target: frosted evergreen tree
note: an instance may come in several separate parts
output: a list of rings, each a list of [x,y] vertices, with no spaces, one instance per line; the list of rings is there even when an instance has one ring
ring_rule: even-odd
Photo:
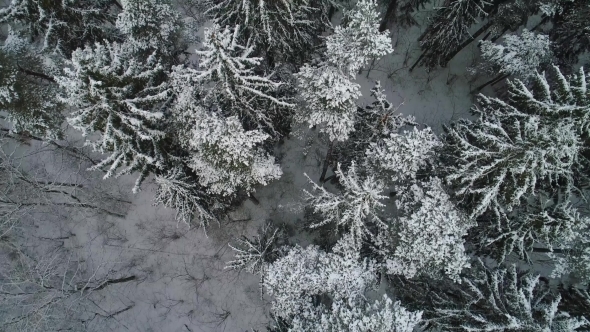
[[[307,122],[310,127],[316,126],[320,126],[320,131],[326,133],[331,141],[343,141],[347,140],[350,133],[354,130],[355,116],[357,109],[356,100],[361,96],[360,85],[352,81],[348,75],[338,68],[324,63],[317,67],[312,67],[307,64],[301,68],[299,72],[295,75],[298,80],[298,85],[301,96],[305,103],[303,111],[299,116],[299,120]]]
[[[245,270],[250,273],[264,275],[266,272],[266,266],[278,258],[280,253],[280,248],[276,245],[282,235],[281,231],[277,228],[273,227],[271,223],[266,223],[252,239],[245,237],[238,239],[236,245],[228,245],[235,251],[235,259],[228,262],[226,268],[233,269]]]
[[[355,77],[358,70],[367,65],[369,61],[378,59],[383,56],[392,52],[393,49],[388,31],[379,32],[379,14],[377,10],[377,3],[373,0],[359,0],[356,4],[353,10],[347,11],[344,18],[345,26],[340,25],[334,29],[334,33],[326,38],[326,55],[327,61],[341,68],[343,71],[348,73],[351,77]]]
[[[280,115],[281,109],[294,107],[284,98],[278,97],[276,93],[282,84],[272,79],[272,75],[260,76],[254,71],[261,63],[261,58],[252,56],[253,46],[241,46],[238,39],[239,29],[220,28],[216,23],[210,28],[205,29],[205,37],[203,42],[204,50],[196,52],[200,56],[199,71],[186,70],[192,73],[192,79],[206,85],[205,89],[208,91],[207,99],[219,105],[222,109],[240,117],[244,121],[255,124],[261,124],[273,131],[273,118]]]
[[[464,239],[469,229],[475,225],[459,211],[450,200],[449,196],[444,190],[440,179],[432,178],[427,181],[414,184],[411,188],[403,193],[397,203],[402,216],[397,219],[390,235],[381,242],[385,242],[385,254],[388,273],[393,274],[401,274],[408,278],[418,275],[427,275],[433,278],[447,277],[460,283],[460,274],[462,270],[469,267],[469,257],[465,254]]]
[[[254,191],[256,185],[266,185],[271,181],[280,177],[282,173],[280,166],[275,163],[275,159],[262,149],[262,143],[270,137],[259,130],[245,130],[237,117],[222,118],[214,113],[203,112],[202,116],[194,123],[190,139],[187,143],[190,155],[187,165],[199,176],[199,183],[206,188],[209,193],[224,196],[235,196],[240,189],[249,194]]]
[[[335,30],[334,34],[326,38],[326,60],[314,66],[305,64],[295,76],[298,82],[299,91],[304,104],[302,111],[298,116],[299,121],[306,122],[312,127],[320,125],[320,131],[328,134],[330,141],[345,141],[354,129],[355,117],[357,110],[356,101],[361,95],[359,85],[353,81],[356,76],[356,72],[370,60],[376,60],[380,57],[393,51],[388,34],[378,32],[379,21],[375,2],[371,0],[362,0],[357,3],[354,9],[346,12],[346,23],[344,27],[339,26]]]
[[[217,220],[210,210],[214,207],[205,191],[196,184],[193,179],[186,175],[182,169],[177,167],[170,170],[164,174],[155,176],[155,181],[158,186],[154,199],[154,205],[161,205],[176,210],[175,218],[178,222],[182,222],[190,226],[195,220],[205,231],[209,223]]]
[[[494,43],[488,40],[479,42],[482,58],[485,63],[484,68],[493,73],[499,75],[476,89],[478,92],[486,86],[500,81],[510,76],[514,76],[526,82],[528,78],[535,75],[537,69],[551,60],[551,47],[549,37],[546,35],[533,33],[524,28],[520,35],[512,34],[504,36],[504,45]]]
[[[590,49],[590,23],[587,18],[590,14],[590,6],[584,1],[564,1],[556,1],[557,4],[548,1],[550,6],[548,9],[552,27],[549,31],[549,36],[552,42],[552,48],[556,59],[561,68],[570,69],[580,63],[581,56]]]
[[[556,85],[552,90],[544,75],[538,74],[534,77],[534,86],[531,91],[519,79],[509,83],[511,100],[506,102],[496,98],[479,95],[479,106],[474,106],[472,112],[479,117],[476,122],[462,120],[447,127],[445,137],[449,160],[447,180],[456,185],[458,197],[467,197],[473,202],[470,211],[471,217],[478,217],[488,210],[500,215],[517,207],[528,194],[534,194],[541,185],[547,186],[558,180],[566,181],[569,186],[573,185],[573,171],[578,161],[582,147],[581,136],[588,133],[588,98],[583,71],[569,82],[557,71],[561,79],[557,80]]]
[[[360,249],[362,242],[367,238],[371,239],[375,237],[373,228],[387,229],[387,224],[379,217],[385,205],[382,201],[388,197],[383,195],[385,187],[383,182],[371,175],[361,179],[357,173],[354,161],[345,174],[338,164],[336,174],[342,189],[341,193],[335,194],[328,191],[308,178],[313,187],[313,192],[305,191],[307,201],[316,213],[320,214],[322,218],[321,222],[313,224],[309,227],[314,228],[329,224],[333,224],[351,234],[354,240],[355,246]]]
[[[379,233],[375,242],[378,244],[377,252],[383,256],[389,274],[402,274],[409,278],[419,275],[428,275],[435,278],[448,277],[457,281],[462,269],[469,266],[464,247],[464,237],[469,229],[474,226],[453,204],[443,188],[441,180],[435,177],[427,178],[425,174],[431,174],[434,168],[437,150],[442,144],[430,128],[418,129],[415,125],[411,131],[400,131],[400,125],[410,123],[406,118],[398,118],[390,125],[391,131],[383,128],[380,137],[368,145],[364,161],[368,173],[381,179],[387,179],[387,184],[392,185],[395,193],[397,209],[399,217],[389,224],[393,226]]]
[[[415,127],[410,131],[393,132],[384,138],[370,144],[366,151],[366,157],[365,162],[369,167],[382,174],[389,175],[392,182],[405,182],[415,180],[418,175],[420,169],[424,168],[434,157],[436,149],[442,145],[439,139],[433,134],[431,129],[428,127],[421,129]]]
[[[561,295],[551,291],[547,282],[531,272],[518,271],[515,266],[490,270],[481,261],[477,261],[459,285],[437,281],[404,284],[399,290],[413,298],[414,303],[424,310],[424,320],[433,330],[456,331],[585,331],[589,323],[584,317],[572,317],[559,306]]]
[[[160,142],[165,134],[160,128],[160,122],[163,117],[160,106],[168,100],[170,93],[164,69],[155,56],[149,56],[145,62],[136,60],[130,53],[125,44],[107,43],[73,51],[70,67],[64,70],[64,75],[56,77],[57,82],[63,91],[61,100],[74,108],[68,119],[69,124],[88,138],[88,142],[96,151],[111,154],[91,169],[106,169],[106,178],[139,171],[140,175],[133,190],[137,192],[142,181],[153,169],[161,169],[164,165],[164,157],[160,148]]]
[[[504,261],[511,252],[529,262],[534,262],[531,252],[537,255],[547,254],[557,266],[554,271],[555,277],[566,273],[577,274],[586,274],[583,260],[587,261],[584,242],[588,221],[568,200],[567,193],[558,190],[549,197],[547,193],[540,193],[527,199],[526,203],[516,208],[510,213],[502,216],[498,219],[492,219],[496,223],[492,225],[486,224],[486,215],[482,215],[482,221],[470,236],[472,242],[478,246],[480,250],[500,261]],[[571,273],[580,269],[580,273]],[[580,199],[576,197],[572,200]],[[572,264],[575,259],[576,263]]]
[[[42,49],[50,52],[55,50],[67,56],[78,47],[113,38],[115,34],[111,27],[115,20],[113,7],[117,3],[112,0],[79,0],[57,1],[22,0],[11,0],[9,5],[0,9],[0,24],[7,23],[16,23],[28,35],[34,40],[40,42]]]
[[[244,270],[250,273],[259,275],[260,279],[261,295],[263,295],[264,289],[265,276],[267,272],[268,266],[279,258],[284,248],[280,246],[284,235],[281,229],[274,227],[269,221],[259,229],[257,234],[253,238],[243,237],[237,240],[235,245],[229,244],[230,248],[235,252],[235,259],[226,263],[226,269],[239,270]]]
[[[500,260],[513,250],[526,258],[526,252],[531,250],[534,243],[538,241],[550,246],[566,239],[579,224],[580,219],[574,216],[578,213],[567,206],[570,200],[576,200],[577,187],[586,181],[582,169],[587,162],[583,154],[584,142],[588,136],[588,93],[586,89],[586,76],[582,70],[568,80],[555,68],[557,78],[551,86],[543,74],[535,74],[531,89],[518,80],[510,83],[510,98],[508,102],[479,95],[480,106],[473,107],[473,112],[480,117],[476,122],[462,120],[446,128],[444,161],[447,165],[447,180],[454,186],[459,200],[472,218],[479,218],[478,241],[483,249],[495,251]]]
[[[162,58],[169,58],[174,56],[183,49],[177,49],[183,46],[181,42],[182,34],[182,23],[180,15],[172,5],[169,0],[121,0],[123,10],[118,16],[116,22],[116,27],[124,36],[130,50],[137,55],[146,57],[156,52]]]
[[[339,142],[334,147],[334,153],[338,161],[345,168],[353,161],[366,166],[368,162],[368,154],[367,149],[376,150],[381,150],[384,148],[381,141],[391,135],[399,133],[399,130],[405,126],[413,126],[417,125],[413,116],[405,116],[398,111],[399,107],[395,107],[387,99],[379,81],[377,81],[371,91],[373,102],[363,108],[358,107],[355,117],[354,131],[349,135],[349,139],[343,142]],[[372,151],[370,154],[377,153]]]
[[[342,252],[341,246],[337,244],[333,253],[326,253],[313,246],[305,248],[295,247],[286,255],[269,266],[265,285],[274,299],[271,309],[274,314],[288,323],[288,331],[380,331],[411,332],[420,320],[421,312],[409,312],[397,302],[393,303],[386,295],[381,301],[370,302],[366,299],[365,292],[375,289],[377,281],[376,277],[377,267],[373,261],[365,260],[359,262],[359,257]],[[326,297],[330,301],[321,301]]]
[[[561,214],[550,215],[546,214],[541,216],[543,223],[552,225],[557,224],[560,226],[559,232],[550,227],[544,227],[548,232],[540,234],[541,240],[537,242],[544,244],[547,248],[532,248],[537,252],[544,252],[551,258],[554,263],[554,269],[550,277],[555,278],[567,275],[570,280],[586,283],[590,280],[590,218],[586,216],[582,216],[577,210],[570,206],[560,207]]]
[[[19,133],[30,134],[49,139],[55,139],[61,137],[61,128],[64,118],[61,112],[63,105],[55,98],[57,91],[51,71],[44,63],[42,58],[34,53],[29,47],[28,43],[13,30],[9,28],[7,37],[0,49],[0,108],[7,113],[6,120],[12,124],[12,130]]]
[[[308,57],[309,52],[317,43],[323,29],[329,25],[326,18],[329,2],[322,0],[318,1],[308,0],[280,1],[248,0],[210,0],[205,4],[209,7],[207,11],[215,20],[217,24],[224,26],[239,27],[237,33],[241,36],[242,42],[249,40],[259,56],[262,52],[269,52],[271,56],[286,59],[293,58],[300,62]]]
[[[567,311],[571,316],[583,316],[586,320],[590,322],[590,288],[587,286],[578,287],[572,286],[567,286],[563,284],[559,286],[559,290],[562,297],[560,303],[562,309]]]
[[[433,68],[439,66],[445,66],[460,48],[463,42],[471,36],[469,32],[470,27],[487,16],[489,3],[483,0],[447,0],[437,11],[419,40],[423,52],[411,68],[411,72],[418,64],[429,68]]]

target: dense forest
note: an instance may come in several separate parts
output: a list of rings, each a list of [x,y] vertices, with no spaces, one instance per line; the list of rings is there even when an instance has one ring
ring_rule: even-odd
[[[590,332],[590,86],[590,0],[0,0],[0,331],[349,331],[353,332],[472,331]]]

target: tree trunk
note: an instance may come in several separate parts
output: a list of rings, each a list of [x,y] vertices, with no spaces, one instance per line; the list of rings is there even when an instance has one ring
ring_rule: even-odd
[[[331,4],[329,10],[328,14],[328,18],[331,23],[331,21],[333,16],[336,10],[336,8],[332,5]]]
[[[91,289],[94,291],[100,290],[110,285],[121,283],[123,283],[131,281],[136,280],[136,276],[132,274],[132,276],[114,279],[109,279],[103,282],[98,286],[94,288]]]
[[[327,153],[324,161],[321,175],[319,181],[323,183],[324,182],[326,173],[330,163],[331,163],[333,146],[334,146],[334,142],[332,140],[329,145]]]
[[[115,6],[121,10],[125,10],[124,9],[120,3],[116,0],[112,0],[112,2]]]
[[[33,71],[23,68],[18,64],[17,65],[19,70],[24,73],[28,75],[40,78],[48,81],[55,82],[54,78],[43,73],[41,73]]]
[[[423,52],[413,65],[411,67],[409,70],[409,72],[412,72],[415,67],[417,66],[427,53],[428,49],[426,50],[423,51]]]
[[[258,199],[254,196],[251,193],[248,198],[256,205],[259,205],[260,203]]]
[[[478,92],[480,91],[488,85],[497,83],[506,78],[510,76],[509,74],[502,74],[483,84],[477,88],[471,91],[471,93]]]
[[[560,248],[555,248],[552,250],[548,248],[540,248],[534,247],[533,250],[533,252],[538,253],[550,253],[550,252],[559,254],[563,254],[569,252],[569,250]]]
[[[374,57],[367,71],[366,78],[368,78],[370,74],[371,70],[372,70],[376,60]]]
[[[379,27],[379,32],[383,32],[387,29],[387,25],[392,17],[395,21],[395,15],[397,11],[397,0],[390,0],[388,7],[382,20]]]
[[[503,29],[502,32],[493,38],[492,37],[491,42],[495,42],[507,32],[509,28],[507,27]]]
[[[532,32],[539,28],[541,26],[549,20],[549,16],[545,16],[541,21],[530,30]]]
[[[61,145],[52,140],[45,140],[39,137],[34,136],[29,134],[25,135],[20,134],[16,133],[17,136],[11,134],[11,130],[4,128],[0,128],[0,130],[8,133],[8,137],[16,140],[22,143],[22,139],[31,139],[42,142],[50,144],[60,149],[64,150],[73,156],[82,158],[88,161],[94,165],[97,165],[97,162],[85,154],[77,148],[68,146]]]

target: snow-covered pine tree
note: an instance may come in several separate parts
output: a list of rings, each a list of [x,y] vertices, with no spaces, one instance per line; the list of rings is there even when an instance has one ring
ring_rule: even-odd
[[[329,25],[326,17],[329,1],[321,0],[268,1],[262,0],[208,0],[205,4],[209,7],[207,11],[220,26],[239,27],[240,43],[244,43],[249,40],[254,48],[257,55],[261,55],[265,52],[277,61],[293,60],[297,63],[305,61],[309,56],[310,52],[318,42],[322,31]],[[267,58],[272,66],[273,61]]]
[[[182,38],[182,23],[180,15],[172,5],[170,0],[121,0],[123,10],[118,16],[116,22],[116,27],[123,34],[131,52],[142,58],[146,58],[156,52],[160,58],[169,61],[183,51]]]
[[[552,42],[553,52],[560,67],[564,69],[570,69],[578,64],[581,55],[590,50],[590,21],[587,19],[590,15],[590,5],[584,1],[571,1],[563,0],[554,5],[551,0],[549,3],[552,6],[551,21],[553,27],[549,31],[549,35]]]
[[[230,248],[235,252],[235,259],[226,263],[226,269],[239,270],[244,270],[250,273],[259,275],[260,279],[261,295],[264,295],[264,279],[266,275],[268,266],[279,258],[282,252],[285,247],[281,247],[281,243],[283,239],[284,235],[281,229],[274,227],[269,221],[259,229],[257,234],[253,238],[243,237],[236,240],[236,245],[229,244]]]
[[[400,301],[393,302],[387,295],[383,295],[381,299],[373,302],[355,304],[351,305],[350,302],[343,300],[337,301],[332,304],[332,313],[322,316],[321,324],[317,324],[316,329],[306,330],[304,331],[332,331],[361,332],[413,332],[420,321],[422,315],[421,311],[412,312],[403,307]]]
[[[525,29],[519,35],[513,34],[504,35],[504,45],[494,43],[488,40],[482,41],[479,44],[482,58],[484,62],[483,69],[493,74],[499,75],[477,88],[476,91],[479,91],[489,84],[498,82],[509,76],[514,76],[526,82],[528,78],[535,75],[536,71],[540,69],[550,61],[552,56],[550,41],[548,36],[543,34],[536,34]]]
[[[105,178],[139,171],[140,175],[133,189],[135,193],[144,179],[152,170],[163,167],[165,158],[160,148],[160,142],[164,135],[160,127],[160,122],[163,116],[160,107],[170,97],[170,89],[167,82],[167,75],[157,57],[151,56],[144,61],[139,61],[133,57],[126,44],[104,43],[79,49],[72,53],[70,67],[65,69],[63,75],[55,78],[63,92],[61,100],[74,108],[67,120],[73,128],[81,131],[95,151],[111,154],[92,169],[106,169]]]
[[[373,170],[384,175],[388,175],[391,181],[405,183],[405,182],[415,180],[420,169],[425,167],[434,158],[435,150],[442,145],[440,141],[428,126],[419,130],[415,125],[411,131],[393,132],[381,139],[370,144],[365,153],[365,164]]]
[[[236,115],[250,127],[262,126],[268,128],[271,132],[275,131],[273,123],[274,118],[284,115],[286,109],[295,107],[285,98],[276,95],[282,84],[272,79],[272,74],[260,76],[255,70],[261,63],[262,58],[252,56],[253,46],[241,46],[238,39],[239,29],[222,28],[215,23],[212,27],[205,29],[204,50],[196,52],[200,56],[199,71],[193,71],[187,68],[187,75],[193,75],[192,80],[203,83],[207,92],[205,97],[208,102],[215,104],[232,115]]]
[[[0,108],[7,113],[7,120],[11,123],[15,132],[26,133],[49,139],[55,139],[61,136],[60,128],[64,120],[61,110],[63,105],[56,98],[57,91],[53,78],[44,64],[42,59],[30,50],[28,43],[13,30],[9,28],[7,37],[0,49]]]
[[[245,236],[237,240],[237,245],[228,244],[235,252],[235,259],[231,261],[227,262],[226,268],[231,269],[245,270],[250,273],[255,274],[260,274],[262,277],[266,272],[266,265],[276,260],[279,256],[281,251],[277,244],[282,236],[282,231],[274,226],[268,221],[259,230],[257,234],[251,239]]]
[[[551,92],[544,76],[536,75],[538,84],[531,92],[521,81],[510,82],[511,101],[505,102],[496,98],[490,98],[483,95],[479,95],[479,106],[472,107],[472,112],[479,117],[475,122],[461,120],[445,128],[445,140],[449,165],[447,180],[455,184],[458,196],[470,196],[469,201],[473,201],[472,217],[476,217],[490,209],[500,214],[518,205],[527,193],[533,193],[538,180],[570,179],[581,145],[576,121],[568,116],[562,117],[561,121],[554,121],[561,109],[571,105],[560,103],[559,94],[553,94],[559,100],[551,101]],[[562,87],[570,91],[569,84]]]
[[[273,314],[289,325],[287,331],[317,331],[392,332],[411,332],[420,321],[421,312],[409,312],[397,302],[393,303],[386,295],[381,301],[370,302],[365,296],[366,291],[373,290],[377,283],[376,273],[377,269],[375,262],[367,260],[360,261],[358,256],[348,254],[349,250],[342,250],[341,245],[337,244],[333,253],[326,253],[313,246],[302,248],[298,246],[291,249],[288,254],[275,262],[268,267],[265,286],[274,298],[271,309]]]
[[[489,14],[489,19],[488,23],[491,23],[487,33],[484,39],[487,40],[489,37],[492,42],[496,41],[508,31],[513,32],[518,31],[520,27],[526,28],[528,19],[532,16],[538,14],[540,6],[539,7],[539,2],[547,2],[543,1],[514,1],[496,2],[492,1],[493,7],[488,10]]]
[[[114,8],[116,1],[110,0],[84,0],[52,1],[28,0],[11,0],[9,5],[0,9],[0,24],[9,23],[21,27],[26,34],[36,42],[40,42],[42,49],[50,52],[56,50],[67,57],[77,48],[112,38],[114,35],[112,27],[116,18]]]
[[[486,224],[486,214],[481,217],[479,227],[473,231],[470,237],[471,242],[477,245],[480,252],[484,252],[500,261],[504,261],[511,252],[529,262],[534,261],[530,253],[545,254],[551,258],[556,266],[553,272],[555,276],[562,275],[566,273],[583,275],[585,267],[588,263],[590,251],[585,253],[585,231],[588,227],[588,218],[581,216],[579,211],[573,207],[564,191],[556,190],[550,198],[546,193],[539,193],[533,197],[529,197],[524,204],[516,208],[510,213],[501,217],[494,226],[501,225],[496,227]]]
[[[584,290],[584,287],[566,286],[562,284],[559,288],[560,293],[562,298],[560,302],[560,309],[567,312],[573,316],[583,316],[586,320],[590,322],[590,287],[586,285]]]
[[[371,175],[361,178],[357,173],[354,161],[345,174],[341,169],[339,163],[337,166],[336,175],[342,187],[342,193],[335,194],[328,191],[308,178],[313,187],[313,192],[304,190],[308,202],[315,212],[322,216],[321,222],[313,224],[309,227],[314,228],[329,224],[334,224],[350,234],[353,238],[354,246],[359,249],[365,239],[374,239],[376,229],[385,230],[389,226],[379,217],[385,205],[382,201],[388,197],[383,195],[385,187],[383,182]]]
[[[464,237],[473,224],[458,211],[443,188],[441,180],[433,176],[429,178],[427,174],[432,174],[436,151],[442,144],[428,127],[420,130],[415,126],[409,131],[400,131],[401,126],[408,124],[415,125],[411,119],[399,117],[391,119],[385,118],[382,121],[393,120],[391,124],[378,123],[377,137],[366,148],[364,162],[368,174],[380,179],[385,179],[388,187],[393,186],[399,218],[387,229],[380,232],[374,242],[378,244],[378,253],[383,256],[390,274],[402,274],[409,278],[420,274],[438,278],[445,276],[457,280],[462,269],[468,266],[468,258],[464,251]]]
[[[349,139],[345,141],[335,144],[333,153],[336,157],[335,158],[344,168],[348,167],[353,160],[360,164],[365,164],[367,159],[366,155],[367,149],[386,137],[391,134],[398,133],[399,129],[407,125],[417,125],[413,116],[405,116],[391,103],[387,99],[379,81],[377,81],[371,91],[371,95],[374,99],[372,103],[362,108],[359,107],[355,116],[354,131],[349,134]]]
[[[393,51],[390,39],[387,32],[379,33],[379,21],[374,0],[360,0],[352,10],[346,12],[346,23],[344,27],[339,26],[335,30],[334,34],[326,38],[326,60],[316,65],[305,64],[296,75],[300,94],[305,104],[297,119],[309,123],[310,127],[320,125],[320,131],[328,134],[330,141],[345,141],[354,129],[355,115],[357,111],[356,100],[361,96],[360,87],[357,83],[353,82],[359,69],[371,60],[376,60],[380,57]]]
[[[552,272],[551,277],[555,278],[567,275],[572,282],[577,281],[581,283],[587,283],[590,279],[590,217],[586,216],[581,216],[579,212],[570,206],[566,205],[565,207],[558,206],[560,214],[556,213],[552,215],[545,214],[538,217],[543,222],[552,226],[558,224],[559,228],[556,232],[555,227],[545,227],[546,233],[541,233],[542,239],[534,244],[544,244],[546,248],[532,248],[536,252],[544,252],[554,261],[554,269]]]
[[[504,268],[489,269],[480,261],[476,261],[474,265],[463,278],[461,285],[437,280],[422,280],[418,282],[400,283],[398,290],[408,297],[404,303],[410,307],[416,306],[423,310],[424,320],[433,331],[441,330],[448,331],[566,331],[585,331],[590,323],[583,317],[572,317],[558,306],[562,297],[557,293],[550,290],[547,282],[534,273],[518,271],[515,266]]]
[[[588,136],[590,108],[585,74],[582,69],[568,80],[555,68],[557,78],[551,86],[543,74],[535,74],[530,90],[519,79],[509,83],[510,100],[506,102],[499,99],[479,95],[480,106],[472,109],[479,117],[475,122],[461,120],[445,128],[443,161],[446,165],[447,179],[454,187],[457,197],[472,218],[479,218],[478,241],[483,249],[495,251],[500,259],[513,250],[524,256],[525,250],[531,250],[533,242],[546,239],[556,243],[567,238],[578,223],[579,218],[572,218],[574,211],[566,212],[569,201],[575,199],[575,189],[581,181],[586,181],[584,173],[580,168],[587,162],[583,154],[585,141]]]
[[[182,222],[190,226],[195,220],[206,231],[206,227],[213,221],[217,221],[216,216],[210,211],[215,208],[214,204],[203,189],[198,186],[191,177],[187,176],[185,171],[178,167],[166,171],[168,172],[160,175],[156,175],[155,181],[158,186],[154,199],[154,205],[161,205],[176,210],[175,218],[178,222]]]
[[[282,173],[280,166],[275,163],[275,159],[266,152],[261,145],[270,136],[259,130],[246,131],[238,118],[234,116],[223,118],[217,114],[203,110],[202,114],[195,120],[190,139],[185,143],[189,151],[188,166],[198,175],[200,184],[206,188],[208,192],[212,194],[231,197],[237,194],[240,189],[248,194],[254,191],[256,185],[265,185],[269,182],[280,177]]]
[[[422,10],[431,2],[428,0],[392,0],[388,6],[388,10],[392,6],[392,2],[396,3],[398,10],[398,15],[394,18],[398,21],[401,26],[407,26],[418,25],[416,19],[413,14],[418,10]],[[382,24],[383,28],[378,29],[381,31],[385,30],[386,27]],[[396,11],[393,8],[392,11]]]
[[[484,0],[446,0],[442,7],[439,8],[419,40],[423,51],[420,57],[411,68],[410,71],[418,65],[434,68],[438,66],[446,66],[451,57],[466,39],[470,37],[469,30],[471,26],[487,16],[487,8],[490,4]]]
[[[379,14],[375,0],[359,0],[352,10],[345,12],[344,18],[345,26],[340,25],[334,29],[334,33],[326,37],[326,54],[327,61],[337,66],[343,71],[348,73],[351,77],[355,77],[358,71],[372,60],[376,60],[385,55],[394,51],[391,43],[391,39],[387,30],[382,32],[379,31]]]
[[[316,126],[320,126],[320,131],[326,133],[331,141],[343,141],[347,140],[350,133],[354,130],[355,116],[357,109],[356,100],[361,96],[360,85],[351,81],[350,77],[340,69],[325,62],[316,67],[305,64],[296,75],[298,82],[298,87],[302,98],[305,102],[304,108],[302,113],[297,115],[298,121],[303,121],[308,123],[310,127]]]
[[[464,238],[474,223],[465,217],[452,203],[449,196],[444,190],[440,179],[433,177],[426,181],[418,181],[407,190],[402,193],[397,203],[401,216],[397,220],[389,233],[379,242],[384,244],[381,249],[385,257],[388,274],[401,274],[408,278],[412,278],[417,275],[424,275],[438,279],[446,277],[460,283],[460,274],[464,268],[469,268],[469,257],[465,254]]]

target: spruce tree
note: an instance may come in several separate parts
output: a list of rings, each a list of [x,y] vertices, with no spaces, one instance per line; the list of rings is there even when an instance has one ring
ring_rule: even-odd
[[[550,38],[552,42],[552,48],[558,64],[561,68],[570,70],[579,62],[581,55],[590,50],[590,23],[587,18],[590,16],[590,7],[586,1],[557,1],[557,3],[550,7],[551,11],[551,22],[553,26],[549,33]]]
[[[377,10],[377,3],[373,0],[359,0],[353,9],[345,12],[344,17],[345,24],[337,26],[332,34],[326,37],[326,57],[328,62],[338,67],[353,78],[358,71],[372,60],[376,60],[393,51],[390,37],[387,31],[380,32],[378,28],[379,24],[379,14]]]
[[[518,79],[509,83],[509,101],[479,95],[479,105],[472,108],[473,113],[478,117],[476,121],[462,120],[445,127],[443,161],[446,165],[446,179],[455,189],[456,197],[472,218],[479,218],[479,241],[483,248],[489,247],[493,242],[502,257],[516,248],[531,247],[531,241],[541,239],[546,232],[554,238],[564,236],[578,223],[576,218],[563,217],[571,213],[562,213],[570,200],[575,202],[578,189],[587,186],[587,179],[583,170],[587,163],[585,155],[590,111],[586,79],[583,69],[568,80],[555,68],[555,79],[551,85],[545,75],[536,73],[531,89]]]
[[[273,134],[277,132],[275,125],[277,118],[289,115],[289,109],[295,106],[289,102],[288,98],[280,95],[284,84],[272,77],[272,73],[267,75],[257,72],[263,58],[251,56],[254,50],[252,45],[245,46],[239,45],[239,29],[222,28],[215,23],[212,27],[205,29],[204,50],[196,52],[200,57],[199,70],[186,69],[183,75],[190,79],[183,84],[198,84],[203,86],[202,93],[205,103],[217,105],[231,116],[239,116],[243,123],[249,128],[263,127]]]
[[[124,36],[126,43],[131,51],[138,57],[145,58],[156,52],[161,59],[170,62],[183,51],[183,26],[180,15],[173,7],[169,0],[123,0],[121,2],[123,10],[118,16],[116,22],[116,26],[120,33]]]
[[[117,3],[112,0],[66,0],[47,1],[33,0],[11,0],[8,6],[0,9],[0,24],[7,23],[20,27],[33,40],[40,43],[42,48],[50,52],[55,50],[67,57],[77,48],[90,44],[116,38],[116,34],[112,27],[116,18],[114,8]]]
[[[376,288],[377,278],[377,266],[375,262],[367,259],[361,260],[347,249],[346,238],[335,246],[333,253],[326,253],[313,246],[305,248],[295,247],[268,267],[265,286],[274,299],[271,308],[272,312],[287,327],[287,331],[305,331],[398,332],[411,332],[421,319],[421,311],[408,311],[398,302],[394,302],[385,295],[379,300],[371,301],[364,295]]]
[[[308,178],[313,187],[313,192],[304,191],[308,202],[316,213],[322,216],[322,220],[318,223],[311,224],[311,228],[316,228],[328,224],[333,224],[345,232],[350,233],[354,241],[355,246],[359,249],[365,240],[374,240],[376,229],[383,230],[389,226],[380,218],[385,206],[383,202],[387,197],[383,195],[384,183],[373,176],[361,177],[357,174],[356,166],[353,161],[346,173],[341,170],[340,165],[337,166],[336,175],[342,188],[342,192],[338,194],[331,193]]]
[[[274,62],[285,61],[299,63],[308,59],[310,52],[318,42],[322,31],[329,25],[326,15],[328,10],[329,2],[324,0],[267,1],[261,0],[208,0],[206,4],[208,14],[221,26],[236,27],[241,44],[252,44],[256,55],[268,54],[271,67]]]
[[[232,197],[236,195],[240,190],[248,194],[254,191],[256,185],[266,185],[271,181],[280,177],[282,173],[280,166],[275,163],[275,159],[263,149],[262,144],[270,136],[259,130],[245,130],[237,117],[233,116],[226,118],[222,118],[217,114],[204,111],[200,117],[193,124],[190,139],[185,143],[189,152],[188,166],[197,174],[200,184],[206,188],[209,193],[216,195]]]
[[[334,33],[326,38],[326,61],[322,61],[316,65],[305,64],[295,76],[297,80],[300,93],[304,103],[302,112],[296,116],[299,121],[306,122],[312,127],[319,125],[321,131],[327,134],[330,141],[345,141],[354,130],[355,118],[357,109],[356,100],[361,96],[359,84],[353,82],[358,71],[371,60],[375,60],[393,51],[390,38],[386,33],[378,32],[379,19],[374,0],[360,0],[355,7],[345,13],[345,26],[335,28]]]
[[[152,170],[164,168],[165,156],[161,150],[160,142],[165,135],[160,126],[163,115],[160,107],[168,100],[171,91],[167,81],[167,74],[155,54],[147,58],[145,62],[135,59],[127,44],[107,43],[87,47],[73,52],[70,67],[65,69],[63,76],[57,76],[56,80],[63,92],[61,100],[74,108],[67,120],[72,127],[82,132],[88,139],[95,151],[111,154],[92,168],[106,170],[105,178],[139,171],[140,175],[133,190],[137,192],[142,181]]]
[[[61,112],[63,105],[56,99],[57,87],[52,76],[55,71],[44,63],[42,58],[30,49],[28,43],[13,30],[9,29],[8,36],[0,50],[0,105],[3,111],[7,112],[7,119],[13,126],[12,130],[19,133],[35,135],[42,138],[55,139],[61,137],[61,128],[64,118]]]
[[[418,181],[409,188],[403,191],[396,203],[400,216],[393,224],[389,232],[382,233],[378,242],[386,263],[387,273],[392,274],[401,274],[408,278],[426,275],[435,279],[441,279],[448,278],[460,283],[460,273],[471,266],[464,246],[466,233],[475,225],[457,209],[444,189],[440,178],[433,177],[424,181]]]
[[[494,84],[510,76],[514,76],[526,82],[530,76],[533,76],[540,68],[545,67],[552,57],[549,37],[542,34],[536,34],[525,29],[518,35],[511,34],[504,36],[504,45],[499,45],[487,40],[481,41],[479,45],[483,62],[482,66],[484,70],[496,76],[491,80],[480,86],[475,91],[479,91],[489,84]]]
[[[298,121],[304,121],[308,123],[310,127],[321,125],[320,131],[326,133],[331,141],[343,141],[347,140],[350,133],[354,131],[355,113],[357,109],[356,100],[361,96],[360,87],[357,83],[351,81],[350,77],[337,67],[325,63],[315,67],[309,66],[308,64],[304,65],[296,75],[301,96],[305,103],[302,114],[297,115]]]
[[[333,153],[337,161],[346,169],[354,160],[358,164],[365,164],[369,162],[367,149],[375,147],[385,138],[393,134],[397,134],[400,129],[406,126],[417,125],[413,116],[405,116],[390,102],[387,99],[379,81],[377,81],[371,91],[373,102],[365,107],[357,107],[356,120],[354,124],[354,131],[350,133],[348,140],[335,144]]]
[[[583,317],[570,315],[565,308],[560,307],[561,297],[558,292],[551,290],[546,280],[533,273],[519,270],[514,266],[491,269],[487,267],[480,261],[476,261],[463,277],[460,284],[425,279],[415,282],[399,281],[398,290],[410,308],[417,306],[423,310],[423,318],[429,330],[460,331],[584,331],[588,328],[590,322]]]
[[[442,7],[438,10],[423,34],[419,39],[422,52],[419,58],[410,69],[411,72],[418,64],[429,68],[434,68],[438,66],[445,66],[466,39],[470,37],[469,28],[483,18],[487,17],[488,3],[482,0],[447,0]]]

